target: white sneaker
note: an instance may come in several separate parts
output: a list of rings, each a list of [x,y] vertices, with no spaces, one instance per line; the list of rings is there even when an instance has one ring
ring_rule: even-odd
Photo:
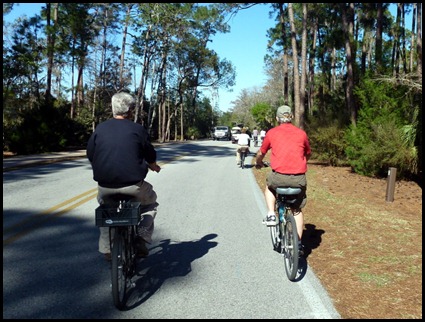
[[[265,226],[276,226],[277,222],[276,221],[276,216],[274,215],[268,215],[263,222],[267,225]]]

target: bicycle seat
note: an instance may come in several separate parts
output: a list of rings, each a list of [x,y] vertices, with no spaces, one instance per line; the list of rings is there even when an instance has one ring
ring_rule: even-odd
[[[118,205],[119,202],[122,201],[126,202],[131,201],[136,198],[134,196],[120,193],[116,193],[118,194],[114,194],[108,195],[103,197],[105,204],[114,205]]]
[[[301,192],[301,188],[287,187],[277,187],[276,192],[279,195],[297,195]]]

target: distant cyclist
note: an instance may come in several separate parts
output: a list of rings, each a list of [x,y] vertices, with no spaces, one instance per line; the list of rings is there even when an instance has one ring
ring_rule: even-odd
[[[240,165],[241,161],[240,156],[241,150],[246,151],[247,155],[249,152],[249,150],[250,136],[246,133],[247,131],[246,127],[241,129],[241,134],[238,135],[238,140],[237,142],[238,146],[236,152],[236,157],[237,165]]]
[[[266,131],[262,129],[260,132],[260,136],[261,142],[263,142],[266,135]]]
[[[252,135],[254,143],[254,147],[257,147],[258,145],[258,139],[259,133],[256,127],[253,130]]]

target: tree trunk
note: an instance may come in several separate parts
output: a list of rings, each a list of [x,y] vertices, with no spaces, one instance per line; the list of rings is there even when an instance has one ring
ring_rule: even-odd
[[[300,125],[300,92],[299,75],[299,71],[298,54],[296,40],[296,34],[297,34],[294,21],[294,17],[292,3],[288,3],[288,8],[289,18],[291,29],[291,40],[292,48],[293,68],[294,90],[294,97],[295,125],[298,126]]]
[[[302,3],[302,10],[303,14],[302,23],[302,37],[301,60],[301,68],[300,95],[300,99],[298,119],[298,126],[302,129],[304,129],[305,113],[305,103],[306,83],[307,61],[307,20],[308,12],[307,3]]]
[[[353,93],[354,85],[354,68],[355,58],[354,54],[355,50],[353,43],[354,17],[354,3],[349,3],[348,9],[345,4],[341,4],[342,18],[343,28],[345,36],[345,43],[347,66],[346,93],[346,104],[348,109],[350,113],[351,124],[355,126],[357,119],[357,113],[356,106]]]
[[[383,4],[381,3],[377,3],[377,24],[376,28],[375,55],[376,71],[379,75],[380,74],[382,69],[382,50],[383,42],[382,44],[383,26]]]

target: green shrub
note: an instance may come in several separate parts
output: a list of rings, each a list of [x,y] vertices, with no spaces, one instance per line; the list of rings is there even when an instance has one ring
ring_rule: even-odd
[[[397,168],[397,177],[402,178],[416,173],[418,168],[418,156],[417,149],[414,145],[417,125],[417,110],[410,105],[408,99],[400,99],[405,93],[405,89],[392,86],[386,83],[379,83],[365,79],[362,85],[356,92],[362,107],[358,114],[358,120],[356,126],[350,125],[345,134],[345,139],[348,144],[345,151],[350,164],[354,171],[362,175],[383,177],[387,175],[389,166]]]
[[[320,162],[324,162],[333,166],[338,166],[347,164],[345,153],[346,143],[344,137],[345,129],[341,127],[337,121],[334,121],[333,123],[318,128],[312,131],[309,136],[311,147],[314,154],[314,158]]]
[[[78,146],[85,145],[87,137],[87,131],[85,127],[69,118],[64,108],[60,108],[47,105],[40,105],[29,110],[21,111],[20,116],[21,122],[11,127],[4,130],[4,134],[7,139],[9,150],[20,154],[27,154],[60,151],[69,146],[77,145]]]

